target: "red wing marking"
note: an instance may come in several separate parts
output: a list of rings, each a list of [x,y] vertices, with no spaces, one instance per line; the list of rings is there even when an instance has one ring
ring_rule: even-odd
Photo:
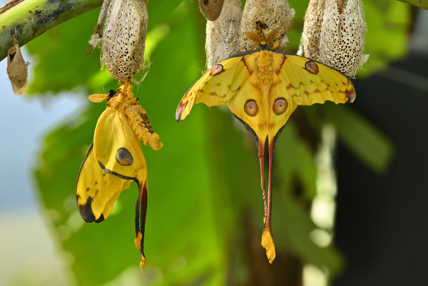
[[[284,55],[280,64],[276,70],[275,69],[276,74],[279,74],[282,67],[285,62],[286,58],[287,58],[286,55]]]
[[[253,72],[253,71],[249,66],[247,62],[244,57],[241,59],[245,65],[247,69],[250,73],[251,75]]]
[[[183,111],[186,107],[188,105],[189,101],[186,101],[184,104],[183,101],[181,101],[176,111],[176,120],[177,122],[181,120],[181,115]]]
[[[356,97],[355,90],[352,88],[350,91],[346,90],[346,97],[348,98],[348,102],[353,103],[355,101]]]
[[[317,73],[318,75],[319,69],[316,63],[312,61],[309,61],[305,63],[305,69],[309,72],[316,75]]]

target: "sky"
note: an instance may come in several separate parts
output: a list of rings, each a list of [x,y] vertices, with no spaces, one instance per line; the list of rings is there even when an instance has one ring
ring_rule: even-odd
[[[85,104],[84,98],[75,94],[61,94],[45,103],[38,98],[32,99],[25,95],[19,97],[14,94],[6,72],[7,59],[0,62],[0,85],[2,91],[0,109],[0,239],[0,286],[7,285],[67,285],[64,281],[66,277],[62,268],[64,262],[47,225],[43,218],[32,173],[37,159],[37,151],[41,145],[41,141],[44,133],[60,123],[64,119]],[[24,48],[23,52],[25,60],[31,63],[31,59]],[[31,81],[32,68],[30,63],[29,70],[29,77]]]

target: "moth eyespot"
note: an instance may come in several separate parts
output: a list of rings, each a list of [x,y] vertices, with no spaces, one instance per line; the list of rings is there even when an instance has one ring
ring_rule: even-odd
[[[273,110],[276,115],[280,115],[284,113],[286,110],[288,106],[288,103],[285,98],[277,98],[274,103],[273,106]]]
[[[118,148],[116,155],[116,159],[119,164],[123,166],[128,166],[132,164],[133,162],[133,158],[131,154],[128,150],[124,148],[120,148],[119,150]]]
[[[258,112],[258,106],[256,102],[257,101],[251,100],[247,100],[245,104],[244,109],[246,113],[246,114],[252,117],[256,116]]]
[[[218,64],[212,68],[210,72],[210,76],[214,76],[219,74],[224,70],[222,65],[220,64]]]
[[[317,73],[318,75],[319,70],[318,66],[315,62],[311,61],[309,61],[305,63],[305,69],[309,72],[316,75]]]

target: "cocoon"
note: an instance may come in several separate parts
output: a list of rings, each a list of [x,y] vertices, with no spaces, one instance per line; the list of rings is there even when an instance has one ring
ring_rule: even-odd
[[[144,67],[144,55],[148,16],[146,5],[147,1],[139,0],[105,0],[102,7],[96,28],[90,42],[88,53],[102,41],[102,58],[105,65],[113,77],[121,81],[125,81],[130,79]],[[105,17],[103,32],[101,35],[100,30]]]
[[[305,23],[302,38],[302,43],[305,56],[317,60],[338,70],[350,77],[354,77],[357,71],[368,59],[368,55],[363,55],[365,41],[366,25],[364,16],[362,0],[311,0],[305,18]]]
[[[273,42],[280,41],[279,44],[278,49],[283,49],[286,45],[288,41],[288,32],[294,16],[294,10],[290,8],[289,4],[287,0],[247,0],[243,12],[241,24],[239,46],[241,51],[247,51],[252,50],[258,47],[258,44],[248,39],[244,33],[249,32],[257,33],[257,27],[259,24],[262,28],[265,36],[269,35],[274,30],[280,31],[273,41]]]
[[[207,20],[206,31],[206,44],[205,46],[207,58],[207,70],[209,70],[217,64],[226,59],[230,56],[238,52],[239,52],[239,35],[242,12],[241,4],[240,0],[225,0],[220,16],[214,21]]]

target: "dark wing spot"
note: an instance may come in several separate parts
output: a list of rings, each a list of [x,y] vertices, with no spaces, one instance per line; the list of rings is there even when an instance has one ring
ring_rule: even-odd
[[[95,221],[95,217],[92,211],[91,206],[93,199],[92,201],[92,197],[89,196],[87,200],[86,204],[82,205],[78,205],[78,208],[81,215],[84,220],[88,223],[94,222]]]
[[[305,63],[305,69],[309,72],[316,75],[319,71],[319,69],[316,63],[312,61],[309,61]]]
[[[133,162],[133,158],[130,152],[125,148],[119,148],[116,153],[116,159],[119,164],[123,166],[130,166]]]
[[[103,221],[104,221],[105,218],[104,217],[102,213],[101,216],[94,222],[99,223]]]

